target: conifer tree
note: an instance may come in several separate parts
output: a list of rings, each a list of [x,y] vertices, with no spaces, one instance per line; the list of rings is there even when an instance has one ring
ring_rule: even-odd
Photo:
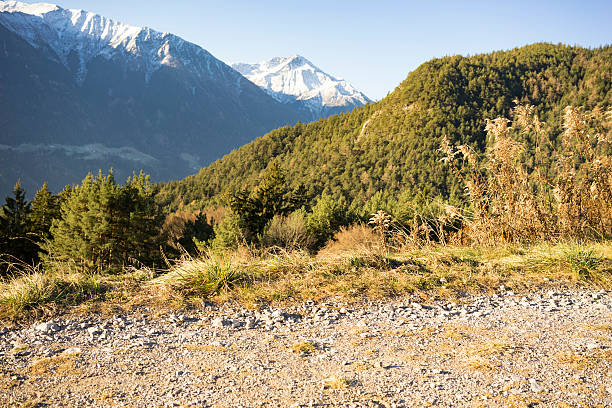
[[[35,242],[29,235],[30,230],[29,225],[29,216],[31,212],[31,204],[26,200],[25,192],[18,180],[13,191],[13,197],[7,196],[4,204],[0,209],[0,256],[10,263],[17,261],[22,261],[28,263],[33,263],[37,261],[37,257],[38,247]],[[5,273],[7,269],[6,265],[0,267],[0,272]]]
[[[73,188],[61,206],[61,218],[52,222],[51,233],[53,238],[48,249],[50,255],[62,260],[71,260],[88,269],[99,271],[118,271],[122,266],[135,262],[150,263],[154,261],[159,250],[159,244],[162,240],[159,232],[162,221],[161,213],[154,202],[148,177],[142,173],[129,179],[124,187],[116,183],[111,169],[107,177],[100,172],[96,177],[90,174],[83,180],[82,184]]]
[[[237,193],[229,195],[227,202],[230,209],[238,218],[238,224],[245,239],[249,242],[256,241],[268,222],[276,215],[286,215],[306,204],[306,189],[301,185],[291,191],[287,185],[284,173],[278,162],[274,160],[268,168],[259,184],[252,190],[241,189]]]
[[[1,208],[0,217],[4,219],[9,229],[9,233],[19,233],[24,232],[27,224],[27,219],[31,211],[31,206],[25,198],[25,191],[21,186],[20,180],[14,186],[13,192],[14,198],[10,196],[7,196],[5,205]]]
[[[33,238],[39,241],[46,240],[51,238],[50,231],[52,220],[60,218],[60,196],[51,194],[48,189],[47,182],[45,182],[39,191],[35,195],[31,203],[32,210],[30,216],[30,230]]]
[[[197,245],[196,242],[201,243],[205,243],[215,236],[214,230],[212,225],[208,221],[206,214],[200,213],[195,218],[195,220],[188,220],[185,224],[181,238],[178,239],[178,243],[189,253],[195,253],[197,249]]]
[[[122,189],[120,209],[125,223],[122,240],[124,244],[124,262],[128,262],[131,256],[141,262],[149,264],[159,260],[160,246],[166,239],[159,234],[164,217],[159,207],[155,201],[153,189],[150,183],[150,176],[141,171],[137,176],[134,172],[132,177],[128,179],[126,184]]]

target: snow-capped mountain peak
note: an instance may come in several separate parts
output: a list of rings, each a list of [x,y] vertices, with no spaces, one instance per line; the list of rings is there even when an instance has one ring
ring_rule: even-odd
[[[4,2],[0,2],[0,12],[17,12],[34,15],[41,16],[52,11],[60,9],[57,5],[46,3],[29,4],[16,1],[6,1]]]
[[[19,35],[35,48],[49,48],[51,53],[50,57],[75,71],[77,82],[82,82],[86,76],[88,62],[97,57],[102,57],[108,60],[118,57],[124,58],[127,68],[133,70],[144,71],[146,78],[163,66],[182,67],[198,76],[235,76],[237,81],[239,76],[203,49],[172,34],[158,32],[146,27],[139,27],[121,23],[94,13],[76,9],[64,9],[56,5],[46,3],[30,4],[14,1],[0,1],[0,24]],[[73,68],[75,54],[77,66]]]
[[[305,58],[299,55],[295,55],[288,57],[276,57],[269,60],[254,64],[240,63],[233,63],[232,67],[254,83],[259,86],[280,102],[287,103],[299,102],[303,104],[314,113],[318,114],[326,108],[350,108],[367,104],[371,100],[364,94],[356,89],[345,80],[333,76],[324,72]]]

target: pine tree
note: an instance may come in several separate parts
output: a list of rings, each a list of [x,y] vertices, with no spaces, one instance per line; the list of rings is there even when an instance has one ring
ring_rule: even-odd
[[[46,181],[39,191],[35,195],[31,203],[32,211],[30,215],[30,231],[34,239],[41,241],[46,240],[51,238],[50,231],[52,220],[60,218],[60,196],[51,194],[48,189]]]
[[[13,191],[13,197],[7,195],[5,204],[0,208],[0,255],[6,261],[10,263],[18,261],[29,263],[35,263],[38,259],[37,253],[39,248],[36,243],[29,235],[30,230],[29,225],[29,216],[31,212],[31,204],[26,200],[25,192],[18,180]],[[0,269],[0,273],[5,273],[8,269],[5,263]]]
[[[162,222],[161,212],[153,200],[149,178],[142,173],[129,179],[124,187],[116,183],[111,169],[107,177],[100,172],[96,177],[90,174],[83,180],[82,184],[65,193],[66,197],[61,206],[61,218],[53,221],[51,229],[52,240],[48,247],[49,255],[61,260],[71,260],[88,269],[98,271],[118,271],[124,266],[133,262],[149,264],[156,260],[162,238],[159,233]]]
[[[27,219],[31,211],[31,206],[25,198],[25,191],[21,186],[20,180],[15,185],[13,191],[14,198],[10,196],[7,196],[5,205],[1,208],[0,215],[6,222],[6,224],[9,228],[8,232],[14,234],[24,233],[27,223]]]
[[[104,242],[110,242],[112,248],[112,240],[108,233],[108,215],[103,200],[108,200],[108,186],[114,185],[114,180],[111,173],[108,177],[103,176],[100,171],[98,178],[89,173],[79,186],[74,187],[61,206],[61,218],[52,222],[51,233],[53,238],[48,249],[49,255],[61,260],[71,260],[87,268],[104,268],[108,266],[109,261]],[[104,184],[108,185],[105,189]]]
[[[155,201],[153,189],[150,183],[150,176],[146,175],[141,171],[137,176],[134,172],[132,177],[128,179],[122,190],[121,204],[127,227],[124,231],[123,241],[125,245],[124,262],[128,263],[130,256],[144,263],[151,264],[160,260],[160,246],[166,239],[160,233],[164,218],[163,213]]]
[[[200,213],[195,218],[195,220],[188,220],[185,224],[181,238],[178,239],[178,243],[189,253],[195,253],[197,250],[197,243],[206,243],[214,237],[214,230],[212,225],[208,221],[206,214]]]
[[[238,223],[245,239],[249,242],[255,242],[263,231],[267,223],[276,215],[287,215],[303,206],[307,201],[305,188],[301,185],[292,190],[287,185],[286,179],[282,169],[277,161],[273,161],[266,171],[259,184],[252,190],[242,189],[234,194],[229,195],[226,201],[230,209],[238,218]]]

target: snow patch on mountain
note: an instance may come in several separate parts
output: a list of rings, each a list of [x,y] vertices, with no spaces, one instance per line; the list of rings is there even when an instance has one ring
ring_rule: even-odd
[[[170,33],[161,33],[146,27],[140,27],[124,24],[84,10],[64,9],[56,5],[46,3],[28,4],[15,1],[0,1],[0,23],[21,37],[34,47],[50,49],[53,57],[70,69],[70,60],[77,56],[78,66],[75,73],[78,82],[82,82],[87,74],[87,64],[96,57],[102,57],[108,60],[115,58],[123,58],[128,69],[136,71],[144,71],[147,81],[153,73],[163,66],[184,69],[199,77],[217,78],[221,77],[236,81],[239,89],[241,77],[223,63],[202,48]]]
[[[236,63],[230,65],[236,70],[280,102],[287,103],[298,101],[304,102],[306,106],[314,112],[319,111],[326,107],[343,107],[362,106],[371,101],[366,95],[356,89],[346,81],[328,74],[324,72],[302,56],[296,55],[289,57],[276,57],[266,61],[254,64]]]

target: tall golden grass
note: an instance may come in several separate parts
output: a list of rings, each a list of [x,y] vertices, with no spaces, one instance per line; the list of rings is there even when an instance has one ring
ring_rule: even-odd
[[[563,112],[563,128],[554,144],[551,139],[552,130],[538,118],[532,105],[517,105],[513,111],[513,120],[502,118],[487,121],[486,128],[489,144],[483,161],[467,145],[453,146],[445,137],[439,150],[444,154],[444,160],[464,183],[471,206],[471,214],[464,217],[462,236],[472,243],[494,245],[503,243],[544,241],[554,239],[608,239],[612,237],[612,145],[611,128],[612,110],[597,109],[589,111],[569,106]]]

